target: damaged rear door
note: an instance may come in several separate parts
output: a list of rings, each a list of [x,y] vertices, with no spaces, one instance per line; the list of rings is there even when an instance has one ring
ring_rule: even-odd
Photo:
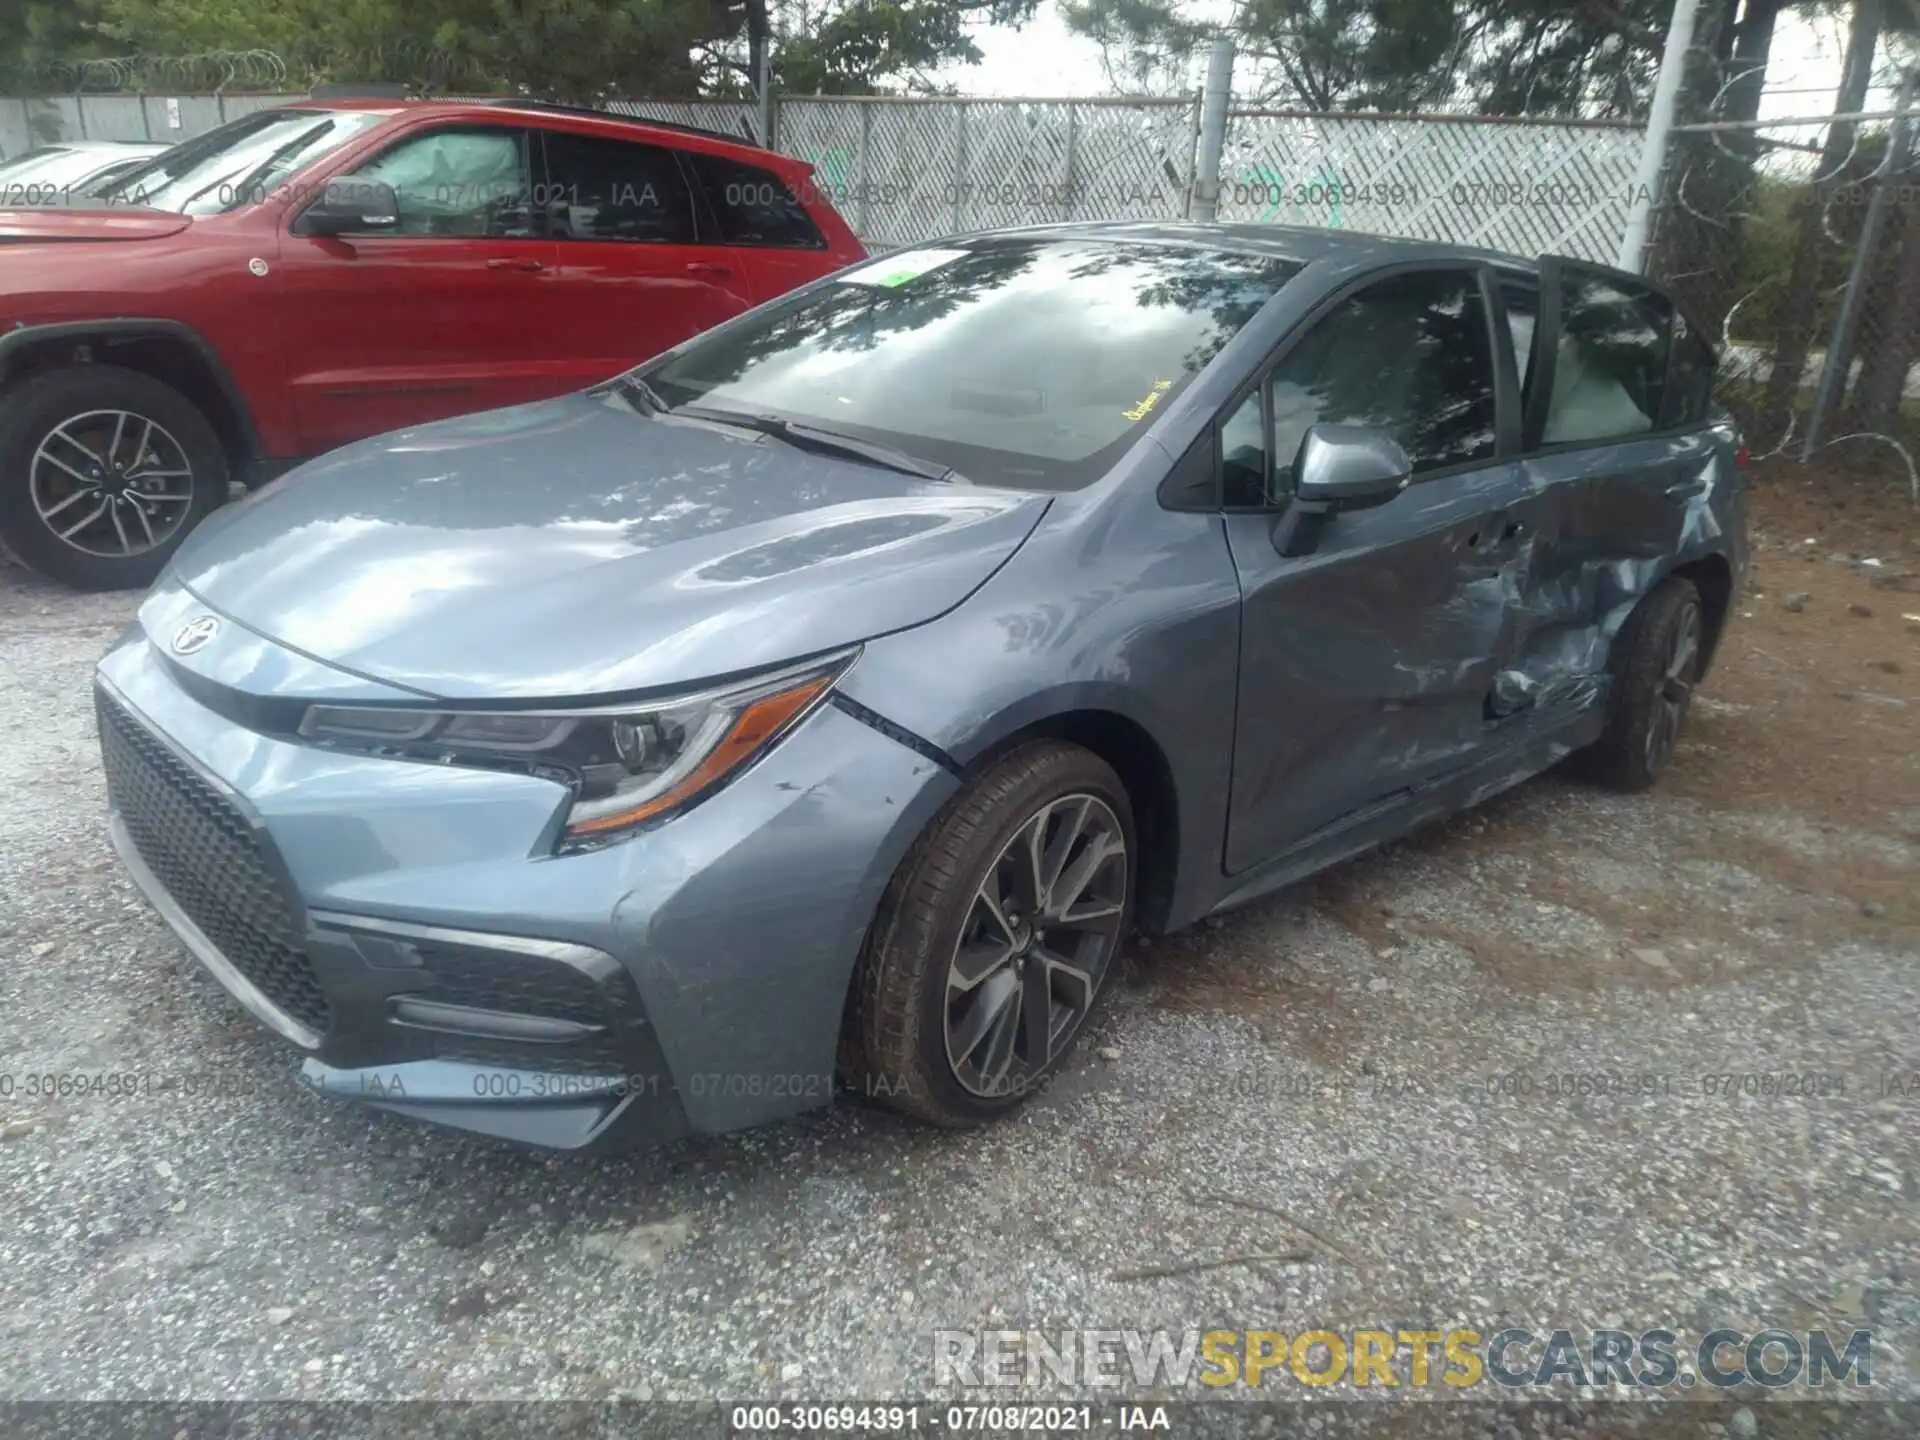
[[[1219,437],[1226,530],[1242,591],[1241,665],[1226,863],[1230,874],[1255,866],[1481,758],[1489,740],[1488,697],[1521,632],[1518,569],[1532,489],[1518,452],[1520,413],[1511,364],[1496,364],[1494,275],[1474,261],[1398,266],[1331,298],[1281,349],[1267,378],[1224,409]],[[1399,441],[1414,465],[1410,487],[1385,505],[1332,517],[1308,554],[1280,554],[1274,535],[1291,497],[1291,468],[1306,430],[1315,423],[1359,424],[1383,430]]]
[[[1538,277],[1503,272],[1498,290],[1524,407],[1523,448],[1530,497],[1523,517],[1528,543],[1518,561],[1522,603],[1490,703],[1496,717],[1531,716],[1537,724],[1575,715],[1599,699],[1611,637],[1639,597],[1671,566],[1708,492],[1716,445],[1704,428],[1712,371],[1712,353],[1665,295],[1639,277],[1553,256],[1540,261]]]

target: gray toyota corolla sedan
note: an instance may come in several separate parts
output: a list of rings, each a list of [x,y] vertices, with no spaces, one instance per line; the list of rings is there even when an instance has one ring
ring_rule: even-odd
[[[1064,1060],[1136,927],[1156,934],[1265,893],[1572,757],[1602,783],[1638,789],[1665,767],[1746,563],[1736,435],[1709,407],[1714,351],[1656,287],[1589,265],[1286,228],[1084,225],[995,233],[896,252],[766,304],[593,391],[396,433],[334,452],[214,517],[192,536],[99,671],[97,701],[116,846],[140,888],[223,986],[302,1053],[309,1084],[410,1115],[560,1148],[755,1125],[854,1090],[940,1124],[984,1120],[1020,1103]]]

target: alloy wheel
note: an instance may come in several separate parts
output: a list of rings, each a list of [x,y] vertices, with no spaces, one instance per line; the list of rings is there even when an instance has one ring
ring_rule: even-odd
[[[41,522],[60,541],[89,555],[117,558],[141,554],[165,543],[186,519],[191,509],[194,481],[191,464],[178,440],[156,421],[128,410],[96,410],[73,416],[53,428],[35,450],[29,464],[30,497]]]
[[[945,1000],[945,1036],[948,1061],[956,1081],[971,1093],[988,1097],[1009,1094],[1043,1071],[1071,1040],[1090,1009],[1121,938],[1129,877],[1125,831],[1111,807],[1097,796],[1077,792],[1047,803],[1022,824],[989,867],[971,902],[949,967]]]
[[[1702,628],[1700,606],[1690,601],[1681,607],[1675,619],[1647,730],[1646,757],[1649,770],[1658,771],[1670,757],[1677,741],[1695,682]]]

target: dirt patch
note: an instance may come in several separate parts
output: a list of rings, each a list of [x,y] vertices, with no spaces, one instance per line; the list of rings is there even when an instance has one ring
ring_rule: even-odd
[[[1789,810],[1810,818],[1910,838],[1920,833],[1920,618],[1920,578],[1920,511],[1895,487],[1841,481],[1816,469],[1776,464],[1756,482],[1752,518],[1755,563],[1689,727],[1687,748],[1662,786],[1717,807]]]

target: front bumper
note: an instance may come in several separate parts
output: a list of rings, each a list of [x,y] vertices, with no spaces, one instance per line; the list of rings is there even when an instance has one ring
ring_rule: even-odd
[[[131,877],[189,949],[235,998],[300,1052],[304,1081],[324,1093],[508,1139],[572,1149],[742,1128],[824,1103],[834,1092],[834,1053],[852,964],[888,876],[955,782],[935,764],[829,704],[723,791],[668,825],[597,852],[555,857],[550,846],[567,794],[546,780],[328,752],[256,732],[205,705],[206,677],[182,674],[135,630],[101,662],[97,690],[116,845]]]

